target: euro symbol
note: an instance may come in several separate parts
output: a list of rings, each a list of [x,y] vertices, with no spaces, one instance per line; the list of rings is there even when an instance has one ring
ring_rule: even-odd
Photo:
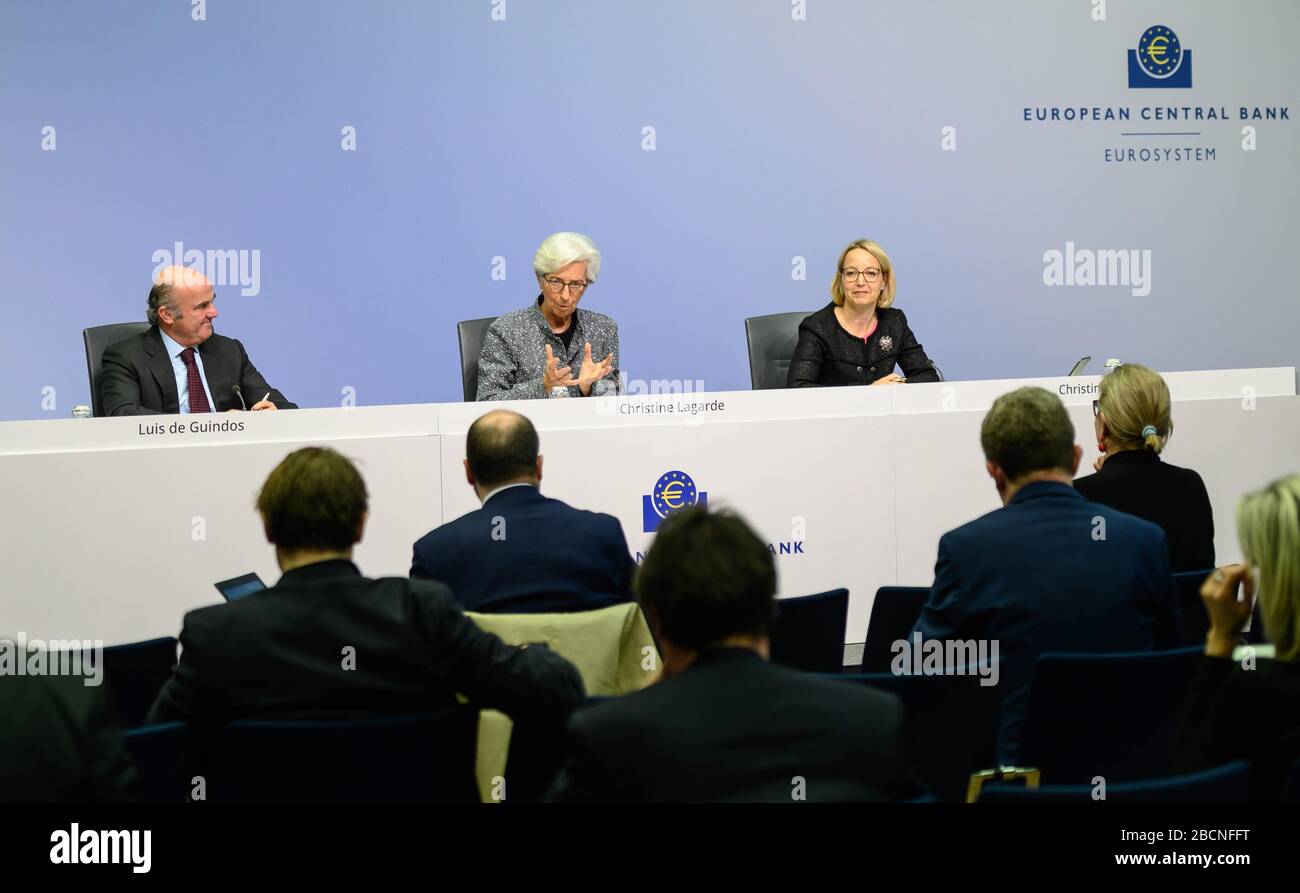
[[[1167,49],[1168,39],[1162,36],[1152,39],[1147,49],[1148,56],[1155,65],[1164,65],[1167,61],[1166,55]]]
[[[663,487],[660,494],[663,501],[669,508],[674,509],[681,508],[682,502],[684,485],[679,481],[673,481]]]

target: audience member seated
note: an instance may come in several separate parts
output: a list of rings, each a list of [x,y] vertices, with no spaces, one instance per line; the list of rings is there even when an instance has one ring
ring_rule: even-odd
[[[58,653],[46,650],[42,656],[18,647],[12,640],[0,640],[0,775],[0,802],[122,802],[138,798],[137,771],[124,745],[116,709],[101,673],[47,673]],[[43,662],[43,675],[31,675],[29,658]],[[25,675],[17,675],[17,662],[23,662]]]
[[[1155,523],[1166,532],[1172,573],[1214,568],[1214,529],[1212,509],[1206,488],[1198,472],[1162,462],[1160,455],[1173,431],[1170,393],[1161,376],[1145,366],[1125,364],[1101,379],[1099,400],[1094,401],[1094,427],[1101,456],[1094,464],[1097,473],[1076,479],[1073,486],[1086,498]]]
[[[452,595],[466,610],[483,613],[533,613],[590,610],[630,601],[634,566],[620,522],[610,515],[580,510],[539,493],[543,464],[537,432],[527,418],[512,411],[496,410],[477,419],[467,433],[466,477],[483,506],[430,532],[415,543],[410,577],[438,580],[451,588]]]
[[[1165,535],[1156,525],[1087,500],[1070,485],[1083,451],[1074,442],[1074,429],[1064,406],[1055,395],[1041,388],[1022,388],[997,398],[981,425],[981,441],[988,471],[1004,506],[946,534],[940,540],[933,588],[913,632],[929,639],[996,642],[1001,663],[1002,710],[997,759],[1002,765],[1014,764],[1035,660],[1044,652],[1141,651],[1180,644],[1178,601],[1169,569]]]
[[[637,596],[663,650],[662,679],[644,689],[576,712],[570,720],[566,760],[550,796],[555,801],[771,801],[888,800],[906,795],[911,785],[900,758],[902,708],[895,696],[771,664],[767,661],[776,583],[775,564],[767,548],[738,516],[698,507],[675,513],[662,525],[637,577]]]
[[[257,508],[283,574],[276,586],[233,602],[192,611],[183,618],[180,661],[151,709],[150,722],[188,720],[196,726],[196,740],[209,740],[224,724],[237,719],[344,719],[418,713],[455,705],[457,692],[479,706],[499,709],[513,717],[553,722],[586,697],[581,680],[573,665],[544,647],[511,647],[467,620],[443,584],[399,578],[367,579],[351,561],[353,546],[362,539],[369,499],[363,479],[349,460],[327,448],[306,448],[293,452],[273,470],[260,491]]]
[[[1288,770],[1300,754],[1300,475],[1292,475],[1242,499],[1237,512],[1238,533],[1245,564],[1220,568],[1207,577],[1200,592],[1211,621],[1201,666],[1191,689],[1178,738],[1175,771],[1193,771],[1235,760],[1248,760],[1252,768],[1252,798],[1276,801]],[[1232,657],[1245,623],[1251,616],[1256,593],[1260,603],[1265,635],[1275,648],[1274,660],[1244,655],[1240,666]],[[1257,579],[1249,570],[1258,567]]]

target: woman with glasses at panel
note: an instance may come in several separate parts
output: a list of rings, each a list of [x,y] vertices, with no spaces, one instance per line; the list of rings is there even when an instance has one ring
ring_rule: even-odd
[[[584,235],[563,231],[547,237],[536,252],[533,264],[541,294],[528,307],[501,316],[488,327],[480,355],[477,400],[492,400],[598,396],[618,393],[618,335],[616,323],[608,316],[577,307],[581,299],[600,273],[601,254],[593,242]]]
[[[897,286],[888,255],[876,242],[864,239],[853,242],[842,251],[831,287],[832,303],[801,321],[798,340],[788,373],[787,387],[866,385],[940,381],[939,374],[914,336],[902,311],[892,307]],[[896,366],[902,369],[901,375],[894,371]]]

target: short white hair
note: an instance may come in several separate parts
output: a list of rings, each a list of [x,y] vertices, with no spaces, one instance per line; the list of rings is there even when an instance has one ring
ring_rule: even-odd
[[[544,276],[575,262],[585,262],[587,266],[586,279],[593,282],[598,278],[601,260],[600,252],[592,240],[584,235],[572,232],[560,232],[548,236],[542,243],[535,254],[533,262],[534,269],[537,274]]]

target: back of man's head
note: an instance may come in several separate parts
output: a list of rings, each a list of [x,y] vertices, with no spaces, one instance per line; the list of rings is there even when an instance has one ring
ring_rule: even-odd
[[[1056,471],[1073,474],[1075,468],[1074,451],[1074,427],[1064,406],[1057,396],[1042,388],[1024,387],[998,397],[984,418],[981,428],[981,443],[986,459],[1002,468],[1008,481],[1014,482],[1033,472]]]
[[[358,541],[364,516],[368,507],[368,494],[362,477],[350,461],[332,449],[321,447],[307,447],[289,454],[269,475],[258,496],[256,506],[263,519],[268,539],[283,551],[347,551]]]
[[[469,428],[466,447],[468,468],[478,486],[487,490],[507,482],[536,478],[539,440],[536,430],[526,417],[508,410],[494,410],[477,419]]]
[[[664,639],[675,646],[699,651],[733,636],[765,638],[769,635],[775,612],[776,568],[768,548],[740,517],[729,511],[712,512],[701,506],[678,511],[663,522],[635,578],[637,599]]]

